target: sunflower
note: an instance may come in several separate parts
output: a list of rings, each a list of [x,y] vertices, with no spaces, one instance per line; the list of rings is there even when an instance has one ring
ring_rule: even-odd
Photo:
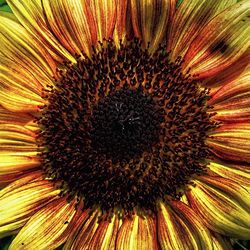
[[[222,0],[184,0],[177,9],[175,0],[28,0],[7,0],[14,14],[0,13],[0,43],[0,143],[0,237],[16,235],[10,246],[9,250],[28,249],[55,249],[61,245],[64,249],[227,249],[231,248],[227,237],[250,239],[250,169],[250,98],[249,67],[250,1]]]

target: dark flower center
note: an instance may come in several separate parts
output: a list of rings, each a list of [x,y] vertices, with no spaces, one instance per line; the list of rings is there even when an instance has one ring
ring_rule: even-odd
[[[138,39],[133,39],[117,48],[112,40],[101,42],[89,59],[86,55],[77,57],[77,64],[65,63],[59,72],[60,78],[47,90],[44,96],[48,104],[41,108],[41,115],[38,120],[40,131],[37,139],[41,150],[40,156],[46,176],[59,183],[63,194],[67,195],[70,199],[77,196],[79,200],[83,200],[85,207],[94,208],[100,207],[102,211],[109,214],[114,212],[123,215],[131,214],[134,210],[153,213],[159,200],[178,199],[185,186],[193,175],[205,172],[206,160],[210,154],[205,142],[208,132],[219,124],[212,121],[206,101],[209,97],[207,89],[201,90],[198,83],[191,76],[182,74],[181,67],[182,62],[180,58],[173,62],[170,61],[164,46],[160,46],[154,54],[149,54],[147,49],[143,49]]]
[[[118,162],[122,160],[127,160],[132,159],[136,156],[140,156],[144,152],[149,151],[154,144],[159,141],[160,129],[161,129],[160,125],[161,121],[164,121],[164,117],[160,109],[150,95],[145,93],[140,89],[133,90],[125,87],[109,95],[101,100],[97,105],[93,107],[92,115],[90,119],[92,129],[91,130],[90,135],[92,148],[96,150],[100,154],[106,155],[106,157],[112,159],[112,162]]]

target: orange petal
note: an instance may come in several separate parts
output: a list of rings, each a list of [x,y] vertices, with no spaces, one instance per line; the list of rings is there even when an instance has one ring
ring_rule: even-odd
[[[111,221],[102,221],[100,222],[96,231],[92,239],[88,248],[89,250],[102,249],[115,249],[115,245],[118,231],[119,227],[119,221],[116,215],[112,217]]]
[[[143,218],[137,215],[135,215],[131,218],[127,218],[122,224],[120,229],[119,230],[117,241],[117,249],[150,249],[154,250],[158,249],[157,243],[156,228],[156,221],[152,217],[146,216]]]
[[[51,55],[57,62],[61,62],[66,59],[73,62],[76,60],[70,54],[60,43],[54,35],[50,28],[50,24],[48,23],[48,19],[45,14],[44,11],[43,1],[26,1],[12,0],[8,0],[8,4],[19,21],[26,29],[32,37],[32,39],[28,41],[33,41],[34,38],[39,40],[47,50],[47,54]]]
[[[231,82],[220,88],[219,88],[217,92],[213,94],[211,99],[209,100],[209,104],[214,106],[213,110],[217,113],[214,117],[214,119],[225,122],[231,122],[235,123],[237,121],[243,121],[250,120],[250,72],[247,73],[249,74],[245,74]]]
[[[14,239],[11,244],[9,248],[10,250],[33,249],[47,250],[48,249],[55,249],[59,246],[66,241],[67,237],[61,238],[61,241],[56,241],[67,228],[69,223],[72,219],[76,211],[74,202],[68,203],[65,198],[61,198],[51,202],[42,209],[33,215],[26,224],[20,231]]]
[[[97,34],[97,40],[102,41],[104,37],[105,39],[112,38],[115,27],[117,20],[117,1],[119,0],[87,0],[86,2],[90,7],[94,21],[94,26],[90,28],[92,29],[96,28]]]
[[[0,104],[9,109],[15,111],[23,111],[27,112],[32,111],[37,111],[37,105],[43,104],[42,98],[40,97],[42,89],[46,84],[50,84],[52,81],[52,75],[55,69],[55,66],[53,61],[43,47],[37,40],[32,38],[22,26],[18,23],[9,18],[0,14],[0,23],[1,35],[0,33],[1,40],[0,49],[3,54],[0,59],[1,64],[0,67]]]
[[[149,51],[153,52],[166,36],[166,31],[174,10],[176,6],[176,0],[143,0],[139,1],[135,0],[131,0],[131,11],[133,27],[135,35],[141,39],[142,39],[144,46],[147,47],[149,41],[150,43]]]
[[[238,184],[226,178],[204,176],[194,181],[195,186],[190,186],[190,191],[186,192],[191,206],[210,229],[221,234],[232,237],[244,239],[249,239],[250,233],[250,205],[249,192]]]
[[[169,38],[168,49],[171,53],[172,58],[175,59],[179,56],[183,56],[188,49],[191,43],[199,33],[203,30],[205,25],[215,16],[223,10],[228,7],[237,2],[236,0],[226,0],[222,1],[206,0],[197,0],[187,1],[183,0],[177,10],[173,20]]]
[[[208,166],[211,171],[216,174],[221,176],[222,177],[227,178],[241,185],[250,191],[250,170],[248,165],[247,164],[243,165],[245,164],[238,165],[240,164],[230,164],[226,162],[210,162],[209,166]]]
[[[223,159],[244,162],[250,162],[250,123],[234,123],[232,124],[223,124],[222,126],[211,132],[211,137],[207,139],[207,144],[209,145],[210,149],[214,154]]]
[[[23,62],[22,65],[31,67],[31,72],[39,75],[47,74],[52,75],[55,70],[56,65],[54,61],[51,56],[45,48],[43,44],[29,34],[27,30],[18,22],[14,20],[10,17],[4,14],[0,13],[1,43],[0,45],[1,51],[5,56],[15,61],[17,66]]]
[[[130,16],[128,10],[128,0],[118,0],[117,3],[117,15],[115,27],[113,37],[114,35],[114,40],[119,47],[120,40],[124,41],[126,37],[127,33],[127,26],[129,26],[128,23],[130,20]]]
[[[90,215],[89,216],[89,211],[85,211],[82,216],[79,220],[78,229],[71,235],[68,237],[72,239],[68,241],[64,247],[65,250],[67,249],[76,250],[84,250],[82,249],[88,250],[90,245],[91,240],[95,234],[96,231],[98,227],[98,218],[99,214],[97,210]]]
[[[63,46],[74,55],[77,53],[79,55],[83,50],[90,57],[91,46],[96,43],[97,39],[97,35],[96,28],[94,25],[94,19],[89,6],[85,1],[66,0],[66,1],[61,0],[57,0],[53,1],[45,0],[43,3],[44,8],[51,30]]]
[[[15,112],[12,112],[7,109],[6,109],[0,105],[0,124],[8,123],[15,124],[24,125],[34,119],[35,118],[31,115],[26,113]]]
[[[19,176],[40,166],[40,161],[37,155],[37,148],[35,140],[35,133],[29,129],[17,124],[0,124],[0,184],[4,185],[12,180],[16,179]],[[12,179],[6,179],[6,177],[10,178]]]
[[[0,215],[1,219],[0,224],[0,237],[1,237],[15,233],[19,228],[23,226],[32,215],[46,204],[57,197],[59,191],[55,190],[51,183],[42,179],[42,176],[40,172],[34,172],[12,183],[8,186],[0,191]]]
[[[225,237],[223,237],[219,234],[215,233],[212,234],[213,247],[215,247],[212,249],[217,250],[233,250],[232,244],[231,244],[229,239]]]
[[[249,60],[249,48],[250,42],[249,38],[250,28],[250,2],[247,0],[243,0],[238,3],[233,5],[218,15],[199,33],[190,46],[187,53],[184,58],[186,64],[182,66],[186,69],[191,68],[190,74],[197,74],[199,79],[202,79],[215,76],[227,68],[231,66],[234,62],[238,61],[245,52],[248,51],[248,62]]]
[[[72,229],[67,235],[68,238],[64,246],[63,250],[73,249],[76,243],[75,240],[78,234],[82,229],[82,228],[87,220],[90,218],[90,212],[88,209],[84,210],[83,211],[82,206],[79,206],[77,209],[76,214],[75,214],[73,219],[72,220],[69,224],[69,228],[73,228]]]
[[[0,156],[3,155],[18,155],[31,156],[35,156],[37,153],[37,147],[35,138],[36,136],[34,132],[22,126],[13,124],[0,124]]]
[[[248,73],[249,73],[250,69],[246,69],[249,63],[249,58],[248,51],[246,51],[238,60],[231,64],[231,66],[227,68],[218,74],[210,78],[202,80],[201,85],[204,87],[210,88],[210,95],[214,93],[218,90],[223,86],[236,80],[242,76]]]
[[[158,220],[158,230],[157,228],[159,242],[160,242],[161,249],[170,249],[168,250],[176,249],[180,250],[193,249],[212,249],[212,242],[210,234],[206,227],[201,223],[199,218],[196,214],[190,207],[179,201],[172,201],[170,206],[166,206],[162,203],[157,214]]]

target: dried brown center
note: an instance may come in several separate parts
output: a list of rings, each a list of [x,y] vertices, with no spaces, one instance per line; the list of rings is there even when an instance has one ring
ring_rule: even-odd
[[[41,116],[38,121],[40,132],[38,140],[41,150],[41,156],[46,175],[61,182],[61,190],[71,197],[77,196],[84,201],[85,207],[100,207],[102,211],[109,213],[117,211],[125,216],[137,209],[146,212],[155,212],[157,200],[165,200],[169,197],[176,198],[193,175],[204,171],[206,159],[209,155],[209,151],[205,143],[207,132],[216,126],[207,112],[209,108],[206,103],[209,91],[200,89],[199,85],[192,77],[182,74],[180,57],[172,63],[169,59],[168,54],[162,45],[154,54],[149,54],[147,50],[142,48],[139,39],[134,39],[117,48],[111,40],[100,44],[98,50],[93,51],[91,59],[78,57],[76,65],[65,63],[64,69],[59,72],[61,76],[54,86],[49,89],[44,97],[49,103],[41,109]]]

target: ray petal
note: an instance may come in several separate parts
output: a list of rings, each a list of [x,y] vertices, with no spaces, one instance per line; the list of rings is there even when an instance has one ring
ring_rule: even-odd
[[[250,120],[250,72],[248,72],[239,77],[218,89],[212,96],[208,103],[213,106],[213,110],[217,113],[215,114],[214,119],[224,122],[235,123],[235,122],[246,121]]]
[[[111,220],[110,221],[106,220],[100,222],[96,231],[89,245],[89,250],[101,249],[110,250],[115,249],[115,245],[117,237],[117,235],[119,227],[119,218],[118,220],[117,216],[113,216]]]
[[[157,229],[159,242],[162,249],[170,250],[175,249],[183,250],[190,249],[212,249],[212,240],[209,232],[206,228],[200,221],[200,220],[194,211],[190,207],[183,203],[179,201],[172,201],[171,206],[167,206],[161,203],[159,210],[157,214],[158,220],[158,227]]]
[[[205,223],[211,230],[224,235],[241,239],[249,239],[250,231],[250,206],[249,193],[246,189],[235,182],[225,178],[217,177],[204,176],[194,181],[195,186],[190,186],[190,191],[186,192],[191,206]]]
[[[61,62],[66,59],[74,62],[76,60],[70,54],[62,45],[54,35],[51,31],[49,21],[44,13],[43,1],[39,0],[22,1],[16,0],[7,0],[7,2],[13,12],[18,19],[20,23],[24,26],[29,33],[31,37],[39,40],[45,47],[49,55],[50,53],[56,62]]]
[[[199,79],[209,78],[218,74],[231,66],[234,62],[238,61],[246,51],[248,56],[243,59],[249,61],[250,55],[249,47],[250,43],[249,37],[250,27],[250,2],[247,0],[243,0],[231,6],[211,20],[207,26],[199,33],[190,46],[184,58],[185,62],[183,66],[184,70],[190,68],[191,68],[190,74],[196,74]]]
[[[131,12],[133,27],[136,36],[140,38],[143,42],[145,47],[147,47],[150,41],[150,45],[149,49],[151,52],[155,50],[165,37],[167,32],[167,28],[170,21],[171,23],[172,16],[176,6],[176,1],[174,0],[142,0],[136,1],[138,0],[131,0]]]
[[[34,172],[12,183],[5,188],[0,191],[0,234],[1,238],[7,235],[13,234],[17,232],[17,230],[25,224],[32,215],[40,209],[46,204],[57,197],[59,191],[55,190],[52,184],[48,181],[42,180],[42,176],[40,172]]]
[[[180,5],[177,10],[173,20],[170,33],[170,37],[168,46],[168,50],[171,50],[171,55],[174,60],[179,56],[183,56],[188,49],[191,43],[195,38],[204,28],[207,23],[215,16],[223,10],[237,2],[236,0],[217,1],[211,0],[194,0],[190,1],[184,0]]]
[[[118,234],[117,243],[117,249],[137,249],[154,250],[158,249],[157,243],[156,228],[156,221],[154,218],[147,216],[143,218],[135,214],[132,218],[128,218],[124,220],[122,224]]]
[[[214,154],[222,159],[231,160],[242,162],[250,162],[250,126],[248,122],[244,122],[240,123],[224,124],[210,133],[211,137],[207,138],[207,144],[209,145],[210,149]]]
[[[216,174],[221,176],[222,177],[227,178],[231,180],[236,182],[244,187],[250,191],[250,170],[248,165],[246,164],[234,164],[226,162],[219,162],[213,161],[215,162],[210,162],[210,164],[208,166],[211,171],[216,175]]]
[[[61,245],[67,239],[67,235],[63,238],[60,237],[63,233],[67,228],[69,223],[72,219],[75,213],[74,202],[68,203],[64,197],[48,203],[45,207],[33,215],[25,225],[14,239],[11,244],[9,248],[11,250],[20,250],[24,248],[29,249],[38,249],[42,250],[51,249],[55,249]],[[61,238],[60,242],[56,239]]]

